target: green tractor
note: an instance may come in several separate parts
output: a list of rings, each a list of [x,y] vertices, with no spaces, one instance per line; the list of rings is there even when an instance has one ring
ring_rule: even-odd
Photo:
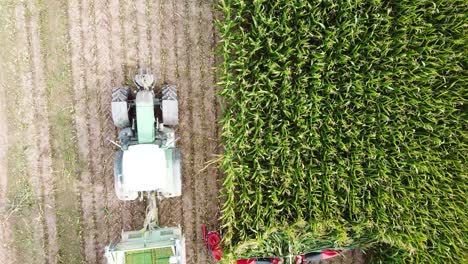
[[[134,82],[138,90],[134,96],[128,87],[120,87],[113,90],[111,107],[114,125],[120,129],[118,136],[121,149],[117,152],[114,164],[115,190],[117,197],[121,200],[134,200],[145,192],[157,192],[160,197],[175,197],[181,195],[181,157],[180,152],[176,147],[175,127],[178,123],[178,105],[176,89],[174,85],[164,85],[161,90],[161,98],[156,98],[153,91],[154,85],[154,75],[141,70],[134,78]]]
[[[158,217],[157,210],[156,195],[160,198],[176,197],[181,195],[181,155],[176,146],[175,128],[178,124],[178,105],[176,87],[171,85],[164,85],[161,90],[161,97],[157,99],[153,91],[155,79],[153,75],[148,72],[140,70],[139,74],[135,75],[134,80],[137,90],[135,94],[127,87],[120,87],[113,90],[111,106],[114,125],[119,129],[118,138],[120,144],[113,142],[120,147],[116,154],[114,165],[115,191],[117,196],[120,200],[134,200],[147,194],[148,198],[147,216],[142,230],[123,232],[120,243],[107,246],[105,250],[105,256],[109,264],[185,264],[185,251],[184,238],[180,227],[159,228],[157,222]]]

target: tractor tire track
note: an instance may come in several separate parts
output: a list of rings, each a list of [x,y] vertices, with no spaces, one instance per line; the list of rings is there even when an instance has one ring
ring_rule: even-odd
[[[35,120],[36,130],[38,134],[38,146],[39,156],[37,156],[39,167],[38,172],[41,176],[43,187],[43,199],[46,229],[46,235],[44,239],[47,243],[47,263],[57,263],[58,259],[59,246],[57,241],[56,210],[55,197],[53,187],[55,186],[54,181],[54,176],[52,172],[52,152],[50,138],[50,127],[48,115],[49,109],[43,70],[45,65],[42,59],[39,26],[39,10],[36,6],[31,6],[32,14],[30,22],[31,45],[32,55],[32,71],[34,75],[35,99],[35,110],[36,108]]]
[[[88,98],[85,85],[86,81],[86,76],[83,69],[84,62],[81,56],[85,51],[82,28],[88,26],[87,19],[83,17],[82,4],[77,0],[70,0],[68,8],[69,24],[69,32],[71,43],[71,61],[72,83],[74,92],[75,127],[78,140],[78,150],[79,160],[81,164],[79,173],[81,182],[79,192],[81,196],[82,214],[82,243],[81,253],[86,263],[97,263],[96,240],[94,232],[96,225],[96,220],[93,213],[94,209],[94,194],[91,190],[92,186],[92,174],[89,163],[90,157],[90,147],[88,125],[88,106],[87,102]]]
[[[37,149],[37,145],[38,139],[34,124],[35,113],[32,111],[26,111],[21,115],[22,119],[21,122],[27,127],[21,137],[30,139],[26,143],[25,152],[28,165],[28,182],[31,184],[38,207],[34,206],[32,209],[33,214],[39,216],[30,222],[34,230],[33,234],[26,234],[26,236],[32,236],[32,241],[41,246],[33,250],[30,257],[35,258],[38,263],[45,263],[47,256],[47,241],[43,238],[46,231],[46,226],[43,209],[43,193],[44,188],[41,175],[36,173],[39,169],[40,164],[37,158],[40,155]],[[20,101],[19,108],[25,110],[34,105],[35,92],[33,89],[33,78],[31,70],[31,45],[28,33],[30,26],[26,17],[26,7],[23,3],[19,3],[15,7],[16,44],[18,57],[17,62],[17,70],[18,78],[21,82]],[[23,253],[27,255],[29,251]]]

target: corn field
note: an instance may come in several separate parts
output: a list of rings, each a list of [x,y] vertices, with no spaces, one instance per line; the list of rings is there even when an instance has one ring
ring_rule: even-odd
[[[219,5],[224,18],[217,22],[221,37],[220,50],[223,61],[218,68],[222,96],[226,103],[222,123],[225,151],[221,167],[225,173],[223,214],[224,242],[228,252],[227,260],[243,257],[297,254],[321,248],[359,248],[373,252],[373,261],[397,263],[461,263],[465,261],[468,237],[467,192],[468,153],[467,78],[468,6],[465,1],[452,0],[354,1],[307,1],[303,0],[253,1],[222,0]]]

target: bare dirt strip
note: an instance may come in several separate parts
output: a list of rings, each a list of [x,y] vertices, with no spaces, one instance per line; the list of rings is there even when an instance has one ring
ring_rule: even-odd
[[[46,229],[46,223],[43,209],[45,204],[43,195],[44,187],[39,159],[40,151],[37,145],[39,138],[34,120],[37,113],[35,107],[35,99],[40,100],[44,98],[35,98],[37,92],[35,88],[31,67],[32,58],[30,42],[30,36],[27,35],[30,29],[29,16],[27,16],[28,9],[22,4],[15,6],[15,43],[17,50],[17,65],[16,77],[20,82],[21,90],[18,97],[18,107],[24,111],[18,118],[22,125],[18,132],[19,140],[24,140],[24,142],[15,142],[19,145],[24,145],[21,154],[25,161],[25,171],[28,176],[28,184],[31,189],[31,194],[27,194],[33,196],[34,205],[29,208],[24,214],[30,216],[34,215],[38,217],[29,221],[25,218],[18,219],[19,221],[15,223],[15,233],[21,234],[23,238],[28,244],[39,245],[38,247],[29,249],[24,248],[23,250],[29,253],[41,263],[51,256],[47,256],[48,240]],[[22,230],[17,223],[22,221],[26,228]],[[21,187],[23,186],[18,186],[17,193]]]
[[[44,72],[45,65],[41,51],[41,39],[39,25],[39,8],[34,0],[29,8],[30,15],[29,26],[29,31],[30,51],[31,55],[30,62],[30,70],[33,74],[33,90],[31,94],[33,95],[33,106],[35,110],[34,121],[34,131],[30,134],[37,136],[36,145],[38,153],[33,153],[33,158],[37,159],[38,165],[37,172],[33,170],[32,174],[37,174],[41,177],[43,204],[45,231],[44,237],[47,244],[46,263],[57,263],[59,247],[57,240],[56,211],[56,204],[54,192],[55,179],[54,178],[52,164],[52,153],[50,131],[50,125],[48,115],[49,109]]]
[[[9,81],[7,77],[7,68],[5,64],[0,64],[0,217],[0,260],[13,259],[11,251],[8,247],[9,243],[11,240],[11,233],[9,221],[6,220],[10,213],[6,201],[7,197],[8,179],[7,175],[8,167],[7,168],[8,162],[7,152],[8,146],[8,138],[9,130],[8,132],[7,100],[7,88],[5,83]],[[1,9],[0,10],[0,14],[1,20],[0,24],[4,25],[8,25],[9,21],[8,13]],[[0,32],[0,42],[1,46],[7,46],[8,42],[9,36],[6,32]],[[5,50],[0,50],[1,57],[6,57]]]
[[[78,154],[80,165],[77,172],[80,183],[79,189],[82,214],[82,226],[84,227],[81,235],[80,252],[84,256],[84,260],[89,263],[97,263],[96,241],[93,230],[95,229],[96,221],[93,211],[94,207],[94,196],[92,182],[91,170],[89,162],[90,149],[89,148],[89,133],[87,124],[89,120],[87,102],[88,98],[86,94],[85,79],[84,65],[82,56],[83,52],[83,35],[81,27],[82,20],[81,13],[81,3],[77,0],[71,0],[68,5],[69,29],[70,41],[72,38],[70,51],[71,55],[71,77],[74,94],[75,129],[77,138],[78,148]]]

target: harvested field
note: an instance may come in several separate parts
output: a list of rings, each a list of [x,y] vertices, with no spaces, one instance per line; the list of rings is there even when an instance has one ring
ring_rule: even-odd
[[[207,162],[217,158],[220,151],[217,122],[219,112],[213,68],[215,61],[213,51],[215,44],[212,4],[206,1],[121,0],[16,1],[1,0],[0,5],[0,160],[0,259],[2,263],[48,263],[104,263],[104,246],[119,239],[121,230],[141,229],[144,218],[144,202],[120,202],[114,195],[112,164],[115,148],[107,139],[115,139],[116,131],[110,118],[110,93],[114,86],[129,84],[133,75],[140,66],[152,69],[157,77],[157,87],[164,83],[178,84],[180,108],[179,146],[183,154],[183,194],[181,198],[165,200],[160,204],[160,223],[165,226],[182,225],[186,238],[187,263],[210,263],[200,232],[200,225],[205,222],[210,229],[218,228],[220,174],[214,165],[206,167]]]

